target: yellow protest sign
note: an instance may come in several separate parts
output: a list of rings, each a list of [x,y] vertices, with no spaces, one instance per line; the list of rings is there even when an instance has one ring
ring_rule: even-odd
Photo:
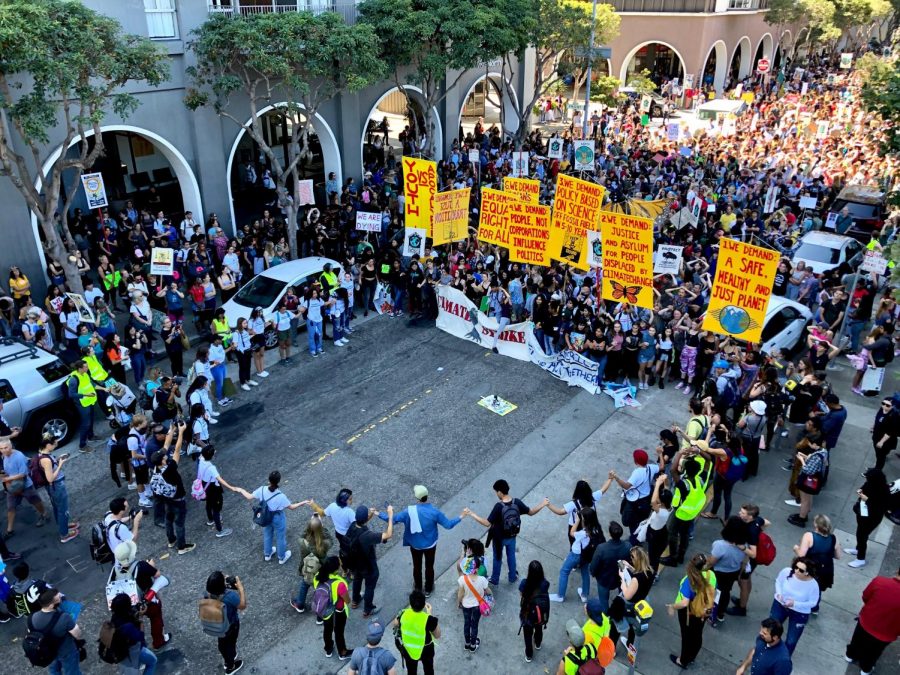
[[[478,240],[486,243],[505,246],[509,246],[509,212],[508,205],[516,201],[513,197],[508,194],[498,190],[483,187],[480,216]]]
[[[586,231],[595,229],[606,190],[603,186],[560,173],[557,178],[557,183],[551,227],[550,248],[550,257],[565,262],[581,270],[588,270],[586,243]]]
[[[442,192],[435,194],[432,238],[434,246],[465,239],[468,235],[468,225],[469,221],[468,212],[471,188],[466,188]]]
[[[539,204],[540,190],[540,181],[524,178],[515,178],[506,176],[503,180],[503,187],[505,192],[509,193],[516,199],[523,202],[536,205]]]
[[[708,309],[703,322],[703,329],[734,337],[751,342],[759,342],[780,256],[777,251],[722,237],[719,242],[719,256]]]
[[[406,227],[424,229],[431,237],[434,208],[433,204],[437,189],[436,162],[403,156],[402,160],[404,192],[404,214]]]
[[[650,309],[654,307],[653,282],[653,220],[623,214],[603,211],[599,214],[602,239],[602,295],[604,299],[622,302]]]
[[[741,99],[749,105],[753,104],[755,97],[753,92],[745,92],[741,94]]]
[[[513,202],[507,205],[509,216],[508,233],[510,241],[508,245],[510,261],[545,266],[550,265],[550,254],[548,248],[550,233],[550,207],[546,206],[519,202]]]

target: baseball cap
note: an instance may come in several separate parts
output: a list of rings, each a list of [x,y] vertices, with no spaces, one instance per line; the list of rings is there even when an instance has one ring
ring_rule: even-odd
[[[713,364],[713,368],[729,369],[729,362],[723,359],[717,359]]]
[[[366,639],[368,644],[373,645],[377,645],[381,640],[385,630],[383,625],[379,620],[374,620],[369,622],[367,629]]]
[[[577,648],[583,647],[585,643],[585,636],[583,630],[574,619],[569,619],[566,624],[566,632],[571,645]]]
[[[415,485],[414,488],[414,494],[417,499],[422,499],[428,496],[428,489],[423,485]]]
[[[355,515],[355,519],[358,524],[361,524],[367,522],[369,515],[369,508],[364,505],[359,505],[356,509]]]

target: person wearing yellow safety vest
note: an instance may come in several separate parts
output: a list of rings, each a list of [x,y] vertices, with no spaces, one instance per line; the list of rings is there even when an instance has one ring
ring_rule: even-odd
[[[672,505],[674,515],[669,524],[669,556],[660,560],[662,564],[673,567],[683,563],[687,549],[692,525],[706,504],[706,491],[710,481],[713,462],[699,454],[699,448],[693,446],[685,454],[682,478],[674,485]]]
[[[597,650],[595,646],[586,642],[586,636],[584,632],[574,619],[569,619],[566,625],[566,631],[570,646],[566,649],[556,672],[557,675],[576,675],[581,665],[597,657]]]
[[[434,645],[436,640],[440,638],[440,630],[437,617],[431,616],[431,606],[427,603],[423,590],[413,590],[409,596],[409,607],[401,611],[391,624],[398,629],[397,646],[404,660],[408,675],[416,675],[418,671],[418,664],[422,662],[424,675],[434,675]]]
[[[342,571],[339,557],[330,555],[322,564],[314,578],[314,587],[313,609],[316,609],[316,591],[321,586],[326,585],[331,595],[332,610],[330,615],[316,616],[323,622],[323,634],[325,655],[329,658],[333,655],[335,644],[338,650],[338,657],[341,661],[349,659],[352,653],[346,646],[344,633],[349,611],[350,599],[349,586],[345,578],[340,575]]]
[[[592,597],[585,604],[584,609],[587,620],[582,627],[585,638],[585,643],[598,648],[602,639],[610,635],[610,621],[608,616],[603,612],[601,603],[598,598]]]
[[[110,375],[101,363],[92,347],[87,346],[81,349],[81,359],[88,365],[88,372],[93,382],[97,384],[104,384],[110,379]],[[97,403],[108,419],[114,419],[112,412],[105,402],[105,397],[100,397]]]
[[[233,341],[233,336],[226,317],[224,308],[218,308],[211,323],[211,329],[212,335],[220,335],[222,338],[222,346],[228,351]],[[235,361],[235,358],[229,355],[229,361]]]
[[[332,267],[330,263],[325,263],[323,271],[318,280],[321,287],[319,296],[323,301],[327,301],[335,295],[335,291],[338,286],[338,282],[337,275],[332,271]],[[322,330],[322,340],[328,339],[327,332],[327,326],[330,321],[323,321]],[[326,315],[330,315],[330,310],[326,307],[324,311]]]
[[[100,255],[97,273],[101,282],[105,300],[113,310],[118,309],[116,302],[118,291],[122,278],[120,271],[115,268],[115,265],[111,264],[106,255]]]
[[[87,441],[94,439],[93,424],[93,412],[98,400],[97,391],[107,391],[104,387],[94,383],[90,374],[88,364],[82,359],[73,364],[75,368],[67,381],[68,394],[78,412],[80,418],[79,435],[79,451],[84,452],[89,452],[93,449],[87,445]]]

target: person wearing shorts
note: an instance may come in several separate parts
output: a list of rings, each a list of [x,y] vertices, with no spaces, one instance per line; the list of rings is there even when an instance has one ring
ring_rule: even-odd
[[[290,364],[290,353],[294,332],[292,328],[299,316],[299,311],[291,311],[287,309],[287,301],[283,298],[279,303],[277,310],[273,315],[273,319],[277,333],[280,362],[285,365]]]
[[[23,453],[15,449],[8,437],[0,440],[0,453],[2,457],[4,474],[2,478],[7,494],[7,520],[6,537],[12,536],[17,508],[21,503],[23,498],[34,507],[38,514],[37,527],[43,526],[47,520],[44,505],[34,486],[29,474],[28,461]]]

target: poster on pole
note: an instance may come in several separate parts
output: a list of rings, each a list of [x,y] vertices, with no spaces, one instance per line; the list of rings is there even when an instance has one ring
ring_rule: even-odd
[[[678,141],[680,133],[680,126],[678,122],[671,122],[666,125],[667,141]]]
[[[96,209],[108,207],[108,202],[102,173],[96,173],[82,174],[81,179],[89,209]]]
[[[604,299],[622,302],[653,310],[654,301],[653,288],[653,221],[625,214],[602,211],[600,215],[600,223],[603,240],[603,264],[602,295]]]
[[[552,258],[568,263],[581,270],[589,270],[587,262],[586,231],[596,230],[606,189],[600,185],[560,173],[557,178],[557,183],[551,227],[550,254]]]
[[[509,213],[508,204],[515,201],[512,196],[504,192],[489,188],[483,188],[479,224],[478,240],[482,242],[504,246],[509,246],[508,228],[509,224]]]
[[[468,152],[468,158],[471,163],[480,166],[480,154],[479,150],[475,149],[470,149]]]
[[[878,250],[867,250],[859,267],[859,270],[873,273],[877,275],[884,275],[887,268],[887,261]]]
[[[769,214],[775,211],[777,201],[780,189],[777,186],[773,185],[768,188],[765,198],[763,210],[764,214]]]
[[[540,181],[524,178],[504,177],[503,182],[504,192],[508,193],[516,199],[516,200],[535,205],[539,204],[540,190],[541,186]]]
[[[827,215],[826,220],[824,224],[824,229],[834,231],[836,230],[836,224],[838,216],[837,212],[830,211]]]
[[[593,140],[578,140],[573,141],[574,153],[574,169],[577,171],[593,171],[595,167],[595,149]]]
[[[517,202],[513,202],[509,205],[509,261],[544,266],[550,266],[550,253],[548,248],[551,218],[549,206]]]
[[[649,113],[651,109],[652,105],[652,98],[648,95],[642,95],[639,108],[641,113]]]
[[[759,342],[780,257],[777,251],[722,237],[720,241],[719,257],[708,309],[701,328],[750,342]]]
[[[404,192],[404,223],[406,227],[425,230],[426,234],[430,236],[432,226],[433,206],[434,198],[437,190],[436,162],[403,156],[402,160]]]
[[[376,213],[357,211],[356,218],[355,229],[359,231],[374,232],[381,232],[382,226],[382,213]]]
[[[434,246],[462,240],[468,236],[470,192],[471,188],[439,192],[435,197],[434,207],[435,211],[432,237]]]
[[[157,275],[172,276],[174,272],[174,249],[170,248],[154,247],[151,252],[150,269],[149,273],[152,275]]]
[[[586,232],[587,244],[587,262],[590,268],[602,268],[602,235],[600,231],[592,230]]]
[[[653,272],[656,274],[679,274],[683,253],[683,247],[672,245],[659,245],[655,255]]]
[[[551,138],[548,143],[548,149],[547,154],[548,158],[553,159],[561,160],[563,155],[563,141],[559,138]]]
[[[297,204],[301,206],[306,205],[315,205],[314,188],[314,184],[312,179],[305,179],[296,181]]]
[[[83,295],[69,292],[64,293],[73,303],[78,312],[80,321],[83,323],[96,323],[96,319],[92,309],[85,299]]]
[[[804,209],[817,209],[817,197],[805,196],[799,198],[799,208]]]
[[[403,257],[423,257],[425,252],[425,247],[427,232],[422,228],[414,228],[406,227],[404,235]]]
[[[842,53],[840,57],[840,61],[839,68],[842,69],[848,70],[852,68],[853,59],[853,55],[852,51],[847,53]]]
[[[527,177],[529,174],[529,152],[512,152],[512,170],[511,174],[514,178]]]

